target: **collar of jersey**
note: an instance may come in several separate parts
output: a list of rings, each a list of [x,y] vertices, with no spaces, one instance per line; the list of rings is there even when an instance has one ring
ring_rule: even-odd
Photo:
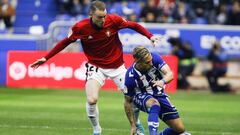
[[[150,71],[142,72],[140,71],[135,68],[135,64],[137,63],[134,63],[133,66],[133,70],[140,76],[144,75],[142,74],[146,74]],[[153,65],[152,68],[154,67]]]
[[[90,23],[92,27],[96,30],[100,30],[103,29],[97,26],[97,25],[93,23],[92,18],[90,18]]]
[[[135,64],[137,63],[134,63],[133,66],[133,70],[140,76],[142,76],[142,73],[138,70],[135,68]]]

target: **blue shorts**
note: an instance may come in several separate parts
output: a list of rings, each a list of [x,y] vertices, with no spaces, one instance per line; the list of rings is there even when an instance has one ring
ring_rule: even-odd
[[[161,109],[160,110],[159,114],[159,118],[163,120],[163,121],[172,120],[170,119],[175,119],[179,118],[179,115],[177,110],[170,102],[167,95],[163,96],[153,96],[149,94],[145,93],[141,93],[139,94],[138,94],[133,97],[133,101],[136,107],[140,109],[141,111],[149,113],[149,108],[147,108],[146,103],[150,98],[154,98],[157,99],[160,104]]]

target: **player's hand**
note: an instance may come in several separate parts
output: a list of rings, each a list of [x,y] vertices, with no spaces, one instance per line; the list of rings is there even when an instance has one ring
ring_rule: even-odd
[[[155,45],[159,44],[161,38],[158,36],[152,36],[150,39],[152,43],[153,46],[157,46]]]
[[[46,58],[43,57],[43,58],[36,60],[32,65],[31,63],[31,67],[35,69],[39,67],[39,66],[43,64],[47,61]]]
[[[136,126],[132,126],[131,128],[131,132],[130,135],[136,135]]]
[[[159,80],[155,81],[153,79],[152,84],[153,82],[153,87],[158,86],[162,88],[164,87],[165,83],[163,80]]]

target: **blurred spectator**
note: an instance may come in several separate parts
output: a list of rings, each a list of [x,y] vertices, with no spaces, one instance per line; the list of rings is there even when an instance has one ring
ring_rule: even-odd
[[[150,12],[146,14],[145,22],[150,23],[156,23],[156,16],[152,13]]]
[[[232,3],[232,0],[210,0],[210,1],[212,5],[211,5],[210,7],[212,8],[212,7],[219,7],[220,4],[222,4],[222,5],[230,5]],[[211,6],[213,6],[211,7]]]
[[[74,16],[78,15],[82,13],[82,8],[79,0],[72,0],[72,2],[71,6],[72,4],[71,9],[70,11],[73,16]]]
[[[227,13],[227,9],[226,5],[222,4],[219,5],[219,6],[211,10],[209,16],[209,23],[212,24],[221,24],[223,25],[227,23],[227,15],[228,17]]]
[[[212,5],[212,3],[207,0],[191,0],[190,3],[192,9],[194,14],[194,18],[192,22],[190,23],[197,24],[207,24],[208,22],[207,15],[208,17],[208,12]]]
[[[183,43],[181,39],[179,38],[170,38],[169,41],[169,43],[171,43],[173,49],[172,50],[172,54],[178,57],[179,61],[178,68],[178,88],[181,89],[190,89],[190,84],[187,79],[187,76],[191,75],[193,71],[196,64],[197,60],[195,56],[195,53],[190,44],[191,43]]]
[[[233,3],[232,10],[229,12],[228,17],[228,24],[231,25],[240,25],[240,2],[237,0],[235,0]]]
[[[189,6],[184,2],[179,2],[178,4],[174,9],[172,15],[175,23],[179,23],[186,24],[190,22],[191,19],[192,21],[194,14],[193,16],[193,12],[191,12]]]
[[[201,7],[197,7],[194,11],[195,11],[195,18],[194,18],[192,23],[195,24],[207,24],[208,22],[205,10]]]
[[[175,9],[177,2],[176,4],[175,0],[160,0],[158,7],[160,8],[161,12],[161,14],[158,20],[156,21],[163,23],[173,23],[174,21],[173,17],[172,17],[174,9]]]
[[[128,19],[129,20],[137,22],[139,21],[153,23],[166,23],[199,24],[219,24],[240,25],[240,5],[239,0],[233,0],[229,1],[223,0],[101,0],[107,3],[108,11],[110,14],[115,13]],[[84,18],[90,13],[88,13],[91,0],[55,0],[58,2],[60,14],[73,15],[75,19],[79,17]]]
[[[90,7],[91,1],[92,0],[80,0],[82,1],[81,5],[82,3],[82,14],[86,15],[87,17],[89,14]]]
[[[0,20],[3,20],[4,23],[6,28],[7,28],[8,32],[11,33],[13,32],[13,18],[15,15],[15,8],[10,4],[8,0],[1,0],[0,9]]]
[[[57,2],[59,9],[60,14],[69,14],[71,9],[71,0],[57,0]]]
[[[220,85],[218,82],[219,77],[224,76],[226,74],[227,70],[227,58],[221,47],[221,46],[217,41],[213,46],[208,55],[208,60],[211,61],[212,65],[212,69],[211,69],[206,72],[206,76],[211,90],[213,91],[211,92],[233,92],[229,84]]]
[[[155,3],[155,0],[147,0],[147,4],[148,5],[144,6],[143,7],[140,14],[141,21],[146,22],[154,22],[158,21],[156,19],[158,18],[160,11],[157,7]]]
[[[138,22],[139,22],[139,20],[136,14],[134,13],[133,13],[129,15],[128,18],[129,21]]]
[[[110,9],[110,13],[115,13],[126,18],[128,18],[128,16],[132,14],[137,14],[135,15],[139,16],[141,10],[140,3],[136,1],[128,1],[124,0],[121,2],[115,2],[112,6],[111,11]]]

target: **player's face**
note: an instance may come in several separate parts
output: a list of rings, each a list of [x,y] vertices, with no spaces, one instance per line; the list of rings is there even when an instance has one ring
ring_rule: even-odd
[[[138,62],[137,62],[139,70],[142,71],[146,71],[150,70],[153,64],[152,61],[152,55],[149,53],[147,56]]]
[[[98,27],[102,28],[104,24],[106,15],[108,13],[106,11],[96,10],[92,15],[92,19],[93,23],[97,25]]]

